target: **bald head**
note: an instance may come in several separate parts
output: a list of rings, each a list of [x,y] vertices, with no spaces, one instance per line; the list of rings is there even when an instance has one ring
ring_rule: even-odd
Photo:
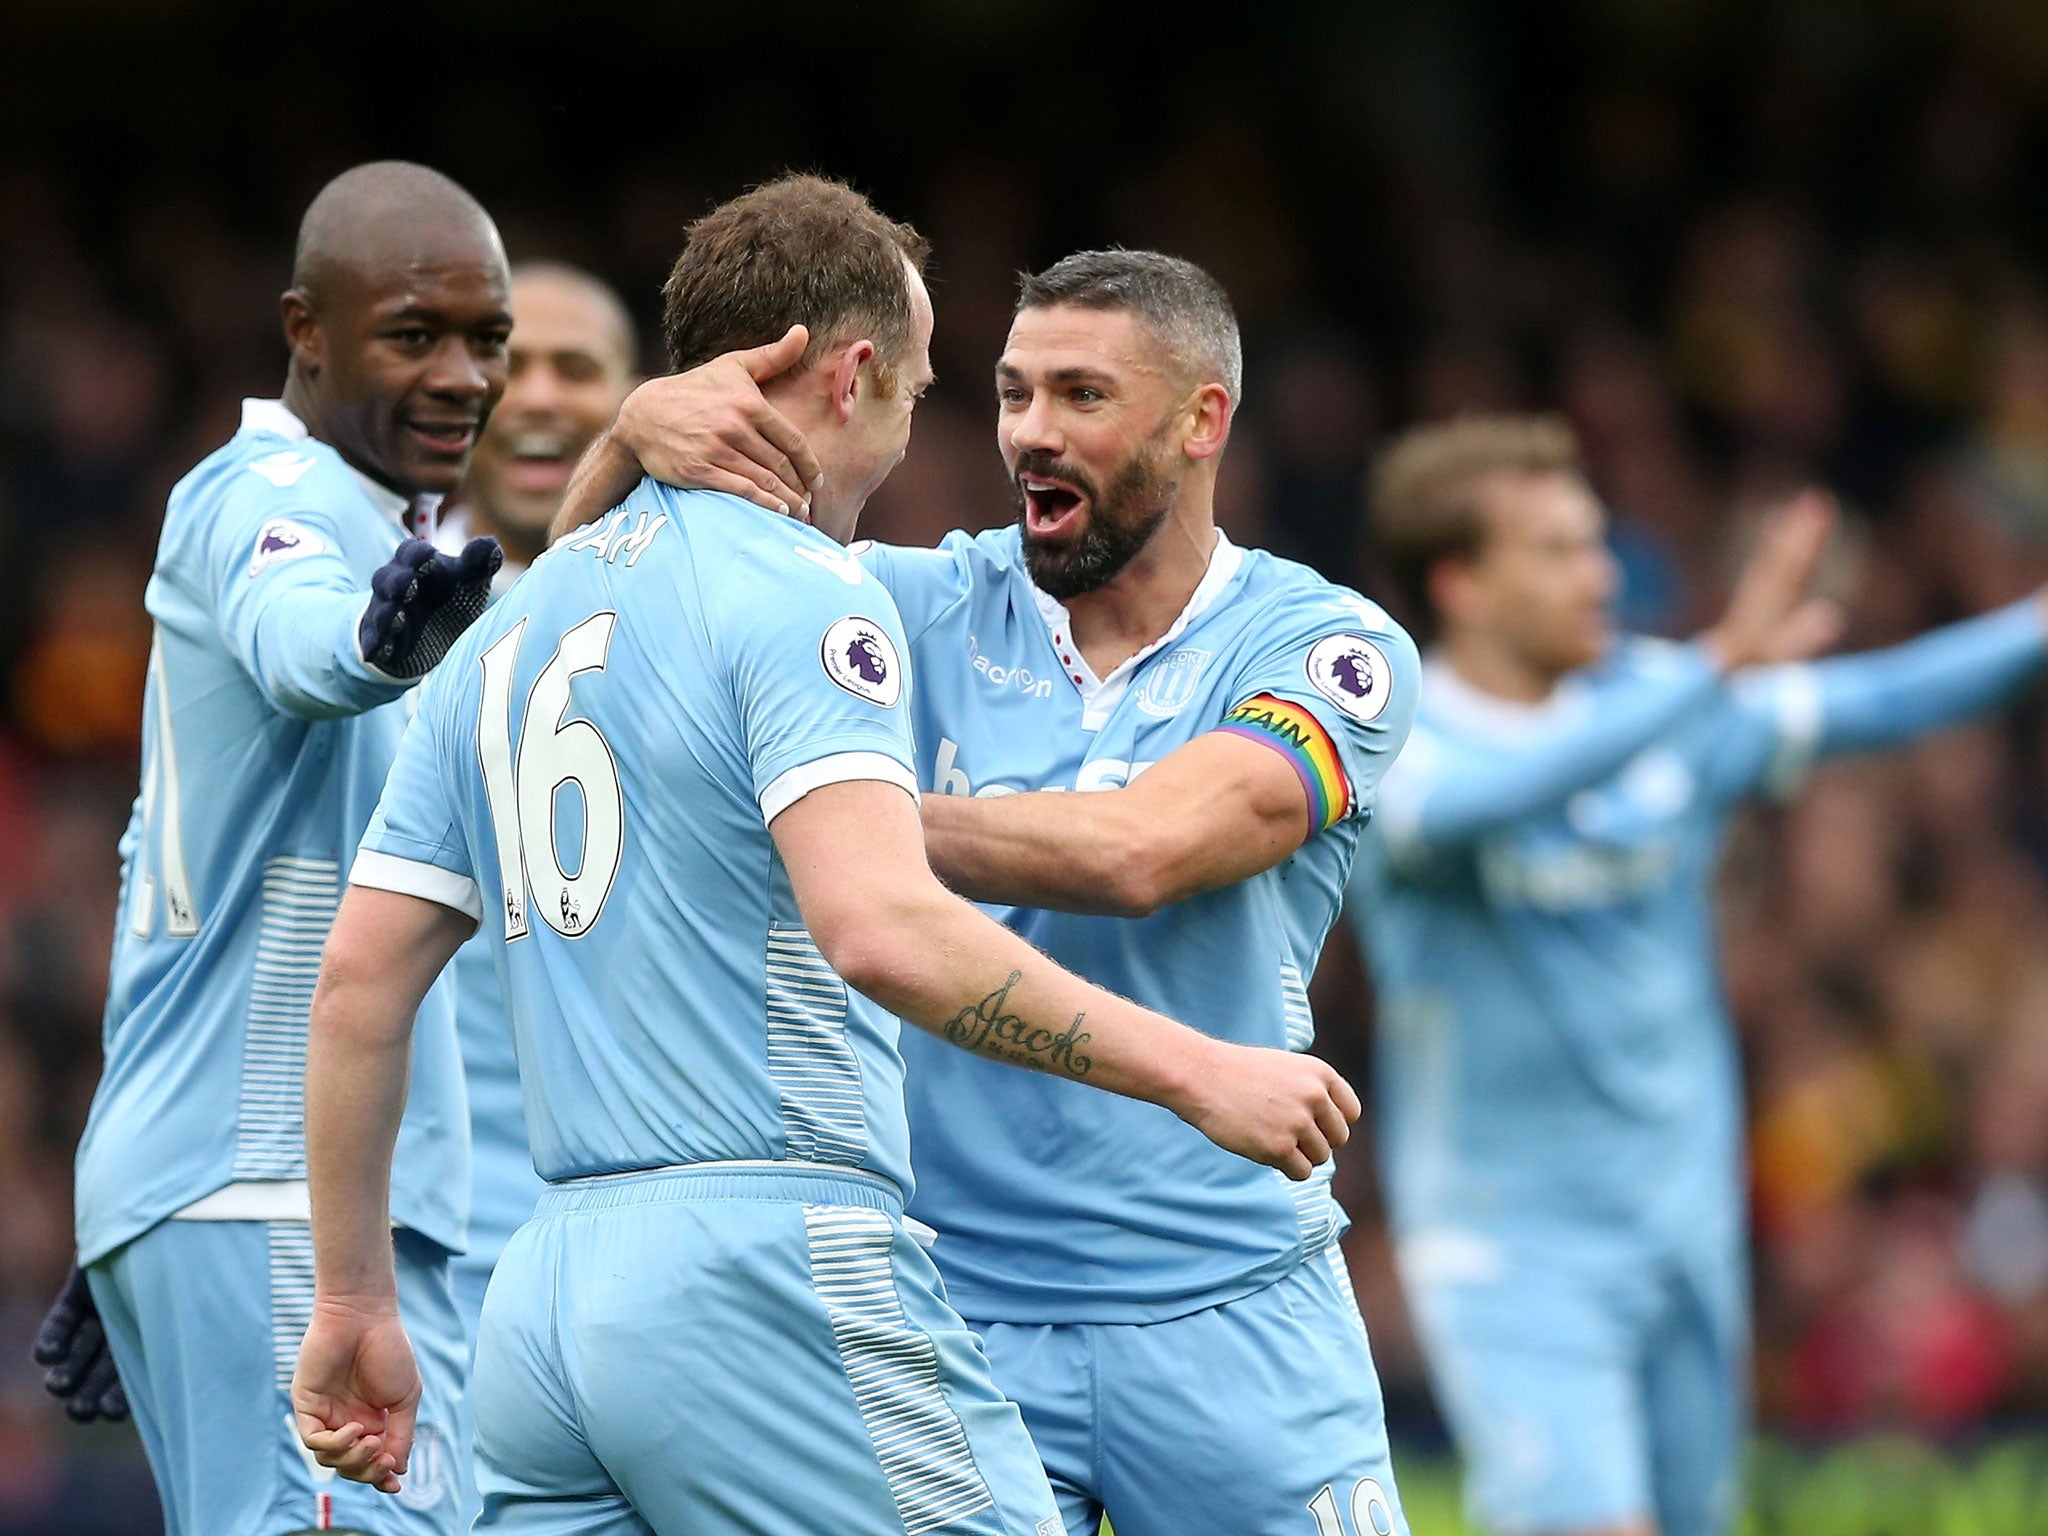
[[[403,161],[379,161],[357,166],[335,177],[318,193],[302,218],[295,249],[292,286],[317,304],[325,297],[338,295],[342,284],[377,279],[421,262],[436,263],[454,257],[505,270],[505,258],[495,225],[480,204],[454,180],[426,166]]]
[[[402,492],[452,492],[506,380],[506,342],[511,326],[507,264],[495,225],[474,198],[450,178],[424,166],[389,160],[359,166],[333,179],[316,197],[301,222],[291,289],[283,296],[283,318],[292,356],[285,401],[312,431],[365,473]]]

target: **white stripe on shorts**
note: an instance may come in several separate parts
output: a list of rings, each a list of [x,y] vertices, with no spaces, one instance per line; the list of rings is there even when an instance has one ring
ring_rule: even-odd
[[[891,1254],[895,1226],[887,1213],[865,1207],[805,1206],[814,1287],[827,1309],[844,1368],[908,1536],[920,1536],[992,1506],[994,1499],[973,1458],[963,1426],[940,1392],[935,1344],[906,1321],[896,1289]]]

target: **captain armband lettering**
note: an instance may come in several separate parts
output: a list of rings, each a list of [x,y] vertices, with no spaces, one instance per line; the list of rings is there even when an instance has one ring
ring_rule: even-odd
[[[1343,819],[1352,807],[1352,790],[1336,745],[1311,710],[1270,694],[1259,694],[1240,703],[1227,714],[1218,730],[1257,741],[1279,752],[1292,765],[1308,796],[1312,832],[1320,831]]]

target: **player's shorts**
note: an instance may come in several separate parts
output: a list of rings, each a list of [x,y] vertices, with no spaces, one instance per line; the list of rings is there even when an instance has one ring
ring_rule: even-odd
[[[470,1430],[466,1395],[467,1347],[448,1283],[445,1249],[406,1229],[394,1233],[400,1310],[425,1386],[403,1492],[389,1496],[320,1467],[299,1441],[288,1390],[315,1293],[310,1227],[304,1222],[166,1220],[91,1267],[88,1277],[163,1501],[166,1536],[276,1536],[312,1530],[357,1531],[372,1536],[454,1536],[470,1480]]]
[[[1473,1520],[1501,1536],[1581,1530],[1653,1518],[1662,1536],[1721,1536],[1731,1527],[1748,1424],[1746,1373],[1748,1333],[1739,1255],[1722,1264],[1681,1267],[1644,1250],[1626,1254],[1592,1240],[1500,1243],[1476,1233],[1439,1231],[1410,1237],[1400,1247],[1401,1270],[1434,1385],[1465,1463],[1467,1505]]]
[[[1407,1534],[1390,1463],[1381,1395],[1364,1327],[1340,1252],[1335,1244],[1276,1283],[1241,1299],[1168,1321],[1145,1324],[979,1324],[999,1384],[1020,1404],[1058,1498],[1067,1536],[1095,1536],[1105,1509],[1118,1536],[1391,1536]]]
[[[1016,1408],[995,1388],[981,1344],[946,1303],[935,1269],[903,1224],[900,1197],[889,1183],[857,1171],[766,1163],[709,1164],[553,1184],[499,1261],[484,1308],[474,1377],[483,1514],[476,1530],[525,1536],[757,1536],[763,1532],[872,1536],[1059,1536],[1053,1496]]]

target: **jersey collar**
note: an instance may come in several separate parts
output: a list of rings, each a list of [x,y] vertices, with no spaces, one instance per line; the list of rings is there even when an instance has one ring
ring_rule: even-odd
[[[1125,660],[1105,676],[1098,679],[1072,640],[1072,622],[1066,606],[1032,583],[1032,593],[1063,670],[1083,702],[1083,728],[1092,731],[1101,728],[1127,688],[1132,674],[1149,657],[1174,643],[1214,603],[1241,567],[1244,553],[1218,528],[1206,572],[1176,620],[1161,636]]]
[[[1528,703],[1487,693],[1464,680],[1441,653],[1434,651],[1424,657],[1421,675],[1422,697],[1428,701],[1429,712],[1435,719],[1494,739],[1512,739],[1527,736],[1580,713],[1587,707],[1588,685],[1582,674],[1571,674],[1562,679],[1545,701]]]
[[[431,538],[442,496],[426,492],[409,499],[348,465],[349,471],[374,505],[392,519],[407,536]],[[309,441],[311,434],[302,420],[278,399],[243,398],[240,431],[264,431],[293,442]]]

